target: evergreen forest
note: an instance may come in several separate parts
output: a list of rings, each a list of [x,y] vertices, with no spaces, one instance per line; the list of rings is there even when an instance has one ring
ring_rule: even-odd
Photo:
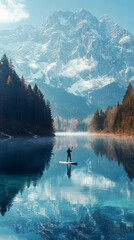
[[[45,136],[50,136],[54,135],[53,119],[52,117],[50,104],[48,100],[46,101],[43,95],[36,85],[32,88],[31,85],[26,85],[23,75],[20,79],[15,70],[11,60],[9,60],[5,54],[0,61],[0,133],[8,134],[12,136],[38,135]]]
[[[96,132],[104,132],[124,134],[129,134],[134,135],[134,86],[133,88],[130,82],[129,84],[126,91],[121,104],[119,104],[119,102],[113,107],[108,106],[107,109],[99,111],[97,110],[94,114],[92,119],[91,122],[90,130]]]

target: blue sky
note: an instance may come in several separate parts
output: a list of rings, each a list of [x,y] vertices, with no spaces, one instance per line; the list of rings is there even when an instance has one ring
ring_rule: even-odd
[[[56,11],[62,10],[64,11],[69,10],[74,12],[82,8],[89,10],[92,14],[98,18],[105,14],[106,14],[112,19],[133,34],[134,34],[134,0],[0,0],[0,29],[4,29],[11,28],[18,25],[23,24],[30,24],[35,25],[39,24],[51,14]]]

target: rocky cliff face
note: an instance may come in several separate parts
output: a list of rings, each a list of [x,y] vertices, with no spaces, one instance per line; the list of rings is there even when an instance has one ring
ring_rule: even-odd
[[[127,85],[129,81],[134,81],[134,66],[133,62],[134,56],[134,37],[128,32],[106,16],[99,19],[93,16],[87,11],[83,9],[75,13],[67,12],[56,12],[45,21],[39,27],[25,26],[21,26],[16,29],[8,31],[2,31],[0,35],[0,51],[1,55],[5,53],[13,59],[13,63],[20,75],[24,75],[25,79],[29,82],[36,82],[41,85],[44,83],[55,88],[62,88],[68,93],[79,96],[84,97],[86,102],[89,107],[89,114],[91,109],[106,107],[109,104],[115,104],[118,100],[120,101]]]

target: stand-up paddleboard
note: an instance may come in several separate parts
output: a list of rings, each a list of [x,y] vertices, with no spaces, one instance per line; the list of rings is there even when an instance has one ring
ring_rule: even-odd
[[[59,161],[59,163],[64,164],[68,164],[77,165],[79,163],[75,162],[71,162]]]

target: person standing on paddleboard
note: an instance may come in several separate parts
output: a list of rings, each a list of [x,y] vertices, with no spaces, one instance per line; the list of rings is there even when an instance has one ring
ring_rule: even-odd
[[[68,163],[68,158],[70,158],[70,163],[71,161],[71,154],[72,150],[69,148],[68,147],[67,154],[67,161]]]

